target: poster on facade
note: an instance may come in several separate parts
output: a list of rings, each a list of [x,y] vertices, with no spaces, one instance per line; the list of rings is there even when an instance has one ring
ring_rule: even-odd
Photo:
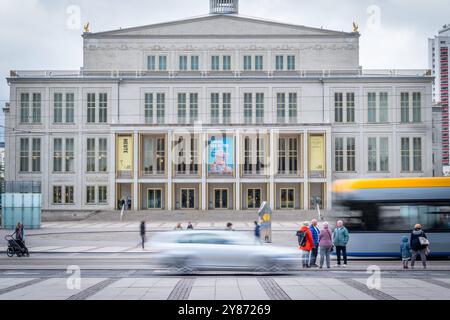
[[[324,178],[325,168],[325,137],[324,135],[309,135],[309,167],[310,177],[315,178]]]
[[[209,174],[228,175],[233,173],[234,167],[234,137],[211,137],[208,141],[208,170]]]
[[[119,136],[118,139],[118,171],[133,171],[133,137],[131,136]]]

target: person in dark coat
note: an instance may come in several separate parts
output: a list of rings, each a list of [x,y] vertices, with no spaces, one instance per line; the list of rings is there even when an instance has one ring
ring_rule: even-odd
[[[425,270],[427,267],[427,259],[426,257],[428,249],[428,245],[425,245],[421,244],[420,238],[424,238],[427,239],[427,237],[420,224],[416,224],[413,231],[412,232],[410,238],[410,246],[412,250],[411,267],[413,269],[418,255],[420,255],[423,266]]]
[[[257,221],[254,221],[255,225],[254,234],[256,243],[261,243],[261,227]]]
[[[129,210],[131,210],[132,205],[132,201],[130,197],[128,197],[127,202],[128,211]]]
[[[193,226],[192,222],[189,222],[187,228],[187,230],[194,230],[194,226]]]
[[[140,232],[142,243],[142,247],[143,251],[145,249],[146,235],[146,222],[144,221],[142,221],[140,225]]]
[[[23,241],[23,225],[19,222],[18,222],[15,228],[15,231],[13,235],[13,237],[14,235],[16,240]]]

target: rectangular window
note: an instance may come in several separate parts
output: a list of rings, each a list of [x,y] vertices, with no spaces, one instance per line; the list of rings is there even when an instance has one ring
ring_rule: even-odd
[[[166,71],[167,69],[167,56],[159,56],[159,71]]]
[[[380,171],[383,172],[388,172],[389,170],[389,151],[388,138],[380,138]]]
[[[231,93],[224,93],[223,96],[223,122],[224,124],[228,124],[231,123]]]
[[[99,200],[99,204],[107,204],[108,201],[107,186],[99,186],[98,188]]]
[[[107,139],[105,138],[100,138],[99,141],[99,155],[98,168],[99,172],[107,172],[107,157],[108,153],[107,146]]]
[[[190,124],[194,124],[195,122],[199,120],[198,111],[198,93],[191,93],[190,96],[190,104],[189,108],[190,116]]]
[[[178,96],[178,101],[177,106],[178,104],[178,111],[177,109],[178,115],[178,124],[185,124],[186,122],[186,118],[187,112],[186,108],[187,108],[186,94],[184,93],[179,93]]]
[[[287,66],[289,71],[294,71],[296,68],[296,57],[293,55],[289,55],[287,58],[288,65]]]
[[[355,138],[347,138],[347,171],[350,172],[355,172],[356,154],[356,147]]]
[[[335,122],[338,123],[342,123],[343,121],[343,93],[335,93]]]
[[[336,138],[335,141],[335,171],[338,172],[343,172],[344,170],[344,144],[343,146],[344,139],[342,138]]]
[[[348,93],[346,94],[347,102],[347,123],[354,123],[355,121],[355,93]]]
[[[220,115],[219,93],[212,93],[211,96],[211,123],[214,124],[218,124],[220,120],[219,117],[220,119],[219,113]]]
[[[62,123],[63,119],[63,94],[61,93],[55,93],[54,96],[54,113],[53,122],[56,123]]]
[[[87,122],[90,123],[95,123],[96,113],[96,104],[95,99],[96,101],[96,97],[95,93],[88,93],[87,96]]]
[[[191,138],[190,141],[190,163],[189,167],[190,169],[190,173],[193,174],[198,175],[199,162],[198,159],[198,143],[197,139],[193,138]]]
[[[157,96],[157,106],[156,104],[157,110],[157,123],[160,124],[164,124],[165,122],[165,94],[163,93],[158,93]]]
[[[244,93],[244,123],[247,124],[251,124],[253,120],[253,116],[252,111],[253,108],[252,95],[251,93]]]
[[[199,56],[191,56],[191,70],[194,71],[198,71],[199,69]]]
[[[157,151],[156,155],[157,165],[157,174],[164,174],[165,172],[165,139],[163,138],[158,138],[157,141]]]
[[[263,56],[259,55],[258,55],[256,56],[255,57],[255,70],[259,71],[263,70],[264,65],[263,62]]]
[[[276,58],[276,69],[277,71],[281,71],[284,70],[284,56],[280,55],[277,55]]]
[[[277,96],[277,122],[280,123],[285,123],[286,119],[286,97],[285,93],[278,93]]]
[[[195,189],[181,189],[181,209],[194,209],[195,207]]]
[[[32,171],[35,172],[40,172],[41,170],[41,139],[37,138],[33,138],[35,139],[32,139]]]
[[[29,93],[21,93],[20,112],[20,123],[29,123],[30,100],[30,96]]]
[[[95,204],[96,199],[95,194],[95,187],[93,186],[87,186],[86,189],[86,200],[87,204]]]
[[[58,205],[58,204],[62,204],[62,187],[60,186],[54,186],[53,189],[53,204]]]
[[[76,122],[74,121],[75,103],[75,97],[74,93],[67,93],[66,96],[66,113],[65,115],[66,119],[66,123],[71,123],[69,124]]]
[[[247,55],[245,56],[244,57],[244,70],[247,71],[252,70],[252,56],[248,55]]]
[[[32,113],[33,117],[32,119],[34,124],[38,124],[41,123],[41,94],[39,93],[33,93],[33,104]]]
[[[244,142],[244,174],[249,175],[247,174],[252,174],[252,146],[250,137],[245,137]]]
[[[145,123],[148,124],[153,124],[153,94],[151,93],[146,93],[145,96],[145,104],[144,108],[145,116]]]
[[[220,69],[220,56],[212,56],[211,59],[211,70],[215,71],[219,71]]]
[[[295,189],[281,189],[280,192],[280,198],[281,196],[280,205],[281,209],[294,209],[295,207]]]
[[[297,118],[298,109],[297,111],[297,93],[289,93],[289,123],[293,124],[297,123],[298,119]]]
[[[179,56],[179,70],[182,71],[187,71],[188,67],[188,57],[184,55],[183,56]]]
[[[295,138],[289,138],[289,152],[288,156],[289,164],[289,173],[292,174],[297,174],[298,170],[298,140]]]
[[[286,174],[286,140],[281,138],[279,139],[278,152],[278,174]]]
[[[419,92],[414,92],[413,95],[413,122],[416,123],[420,123],[421,121],[421,93]]]
[[[66,186],[65,189],[65,204],[74,204],[74,187],[72,186]]]
[[[376,109],[377,105],[376,98],[376,93],[375,93],[371,92],[373,93],[368,93],[368,122],[371,123],[376,123],[377,121],[377,116]]]
[[[410,170],[410,143],[409,138],[401,138],[401,171],[404,172],[409,172]]]
[[[156,56],[148,56],[147,59],[147,69],[150,71],[155,71],[156,69]]]
[[[256,93],[256,123],[259,124],[263,124],[264,122],[264,93]]]
[[[93,138],[88,138],[87,141],[87,155],[86,168],[87,172],[95,172],[95,164],[96,160],[95,155],[95,139]]]
[[[223,56],[223,70],[225,71],[227,71],[231,70],[231,56],[230,56],[226,55],[228,56]]]
[[[379,94],[380,108],[379,114],[380,117],[379,121],[382,123],[387,123],[388,121],[388,94],[387,92],[383,92]]]
[[[29,139],[27,138],[21,138],[20,141],[20,172],[29,172]]]
[[[368,141],[368,171],[371,172],[376,172],[377,170],[377,139],[375,138],[369,138]]]
[[[99,96],[99,123],[107,123],[108,105],[107,93],[100,93]]]
[[[401,92],[401,123],[409,123],[409,93],[407,93],[403,92],[402,94]]]
[[[56,172],[62,172],[62,162],[63,150],[62,139],[60,138],[56,138],[53,142],[53,171]]]
[[[148,189],[147,192],[147,208],[150,209],[161,209],[162,207],[162,193],[161,189]]]
[[[73,172],[74,170],[74,139],[72,138],[67,138],[65,142],[65,171],[68,172]]]
[[[415,172],[421,172],[422,170],[422,139],[420,138],[413,138],[413,167]]]
[[[228,209],[228,189],[215,189],[214,192],[214,204],[215,204],[214,208],[217,209]]]
[[[259,209],[261,205],[261,198],[262,190],[260,189],[248,189],[247,192],[247,205],[248,209]]]

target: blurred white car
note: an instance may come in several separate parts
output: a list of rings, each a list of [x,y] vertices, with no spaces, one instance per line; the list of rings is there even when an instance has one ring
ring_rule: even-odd
[[[255,271],[263,271],[278,272],[298,269],[300,265],[300,255],[297,250],[260,244],[256,239],[239,232],[227,231],[176,231],[172,232],[160,233],[152,238],[150,245],[157,252],[155,255],[156,263],[164,268],[187,271],[219,269],[223,270],[232,269],[241,269]]]

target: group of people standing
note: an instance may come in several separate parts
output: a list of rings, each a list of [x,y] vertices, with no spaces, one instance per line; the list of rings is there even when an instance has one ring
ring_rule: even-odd
[[[338,221],[334,232],[330,231],[329,223],[325,222],[321,231],[318,226],[318,222],[315,218],[311,223],[307,221],[303,222],[301,227],[297,234],[299,244],[299,248],[302,252],[302,264],[303,268],[311,268],[316,267],[323,268],[325,261],[327,268],[331,268],[331,261],[330,257],[332,252],[336,249],[337,261],[336,267],[341,267],[341,254],[343,259],[343,267],[347,267],[347,252],[346,248],[349,240],[349,232],[344,226],[343,221]],[[317,265],[317,259],[320,252],[320,265]]]

